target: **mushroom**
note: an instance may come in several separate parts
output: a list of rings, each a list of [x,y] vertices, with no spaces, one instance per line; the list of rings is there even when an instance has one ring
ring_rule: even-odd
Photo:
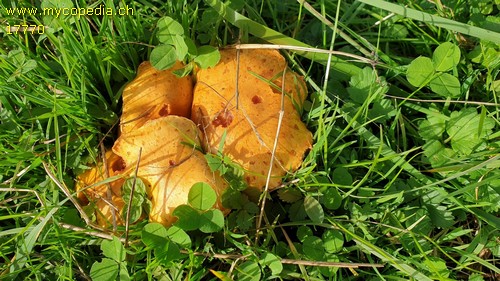
[[[212,68],[199,70],[193,98],[191,78],[178,78],[170,72],[183,66],[178,62],[171,70],[158,71],[147,62],[140,64],[137,77],[123,91],[123,113],[121,117],[121,134],[110,152],[106,153],[108,176],[121,174],[125,176],[110,183],[112,197],[106,201],[108,189],[104,184],[86,188],[104,179],[105,170],[101,164],[79,176],[77,185],[82,201],[93,201],[100,210],[97,217],[100,225],[107,226],[111,220],[113,207],[119,214],[124,206],[121,190],[125,177],[137,176],[147,185],[146,191],[151,201],[150,221],[170,225],[177,219],[171,214],[177,206],[187,203],[187,195],[194,183],[205,182],[211,186],[220,197],[229,184],[216,172],[212,172],[199,149],[202,145],[207,152],[216,153],[223,143],[222,152],[245,169],[244,177],[249,186],[261,189],[265,186],[269,167],[272,162],[270,188],[278,186],[283,176],[298,169],[306,152],[312,146],[312,135],[300,118],[300,111],[307,95],[306,85],[300,76],[287,69],[286,61],[277,51],[263,50],[242,50],[238,56],[236,50],[222,50],[220,63]],[[283,114],[273,160],[273,150],[281,109]],[[219,198],[215,207],[227,213]],[[117,224],[124,221],[117,215]],[[191,115],[192,121],[185,117]]]
[[[122,174],[125,168],[125,163],[122,158],[115,154],[111,151],[107,151],[105,155],[107,167],[107,172],[106,170],[102,162],[100,162],[94,167],[90,169],[78,176],[76,184],[77,196],[83,204],[87,205],[89,202],[93,202],[95,205],[97,212],[96,212],[97,224],[102,227],[108,227],[113,225],[113,216],[115,217],[117,224],[122,224],[123,222],[120,216],[124,203],[122,197],[121,188],[125,180],[121,177],[106,184],[94,185],[104,181],[107,177],[107,173],[110,177]],[[111,197],[108,199],[108,189],[109,188]],[[114,215],[113,214],[113,209],[115,210]]]
[[[212,186],[220,196],[228,184],[217,174],[211,171],[202,153],[195,148],[200,146],[199,138],[200,132],[196,125],[189,119],[192,101],[192,79],[188,76],[180,79],[171,72],[182,67],[182,63],[178,62],[170,69],[161,71],[157,70],[148,62],[143,62],[139,67],[137,77],[126,86],[123,92],[123,112],[121,118],[121,135],[116,141],[111,151],[106,154],[109,176],[120,173],[127,177],[137,176],[143,180],[147,187],[146,191],[153,205],[149,214],[150,221],[170,225],[176,220],[171,214],[178,205],[187,204],[187,195],[192,185],[199,182],[205,182]],[[116,210],[115,214],[120,214],[125,204],[123,200],[121,190],[124,178],[111,182],[112,200],[106,200],[107,188],[104,184],[89,188],[78,195],[83,203],[94,202],[97,208],[98,223],[102,226],[109,226],[112,221],[112,208]],[[98,165],[77,178],[77,188],[81,190],[104,179],[105,172],[100,162]],[[116,220],[117,224],[123,224],[123,219],[118,215]],[[216,207],[224,211],[219,199]],[[140,162],[136,175],[134,171],[138,160]],[[142,152],[139,160],[139,152],[142,148]]]
[[[187,195],[193,184],[200,182],[208,183],[215,190],[219,197],[228,185],[218,174],[211,171],[203,154],[196,148],[200,146],[199,137],[201,133],[195,124],[190,120],[183,117],[170,115],[165,117],[147,121],[140,128],[122,135],[118,138],[113,147],[113,152],[123,158],[127,167],[135,167],[139,161],[137,173],[137,177],[141,178],[146,184],[146,190],[151,201],[152,205],[149,215],[150,221],[170,225],[177,219],[171,215],[173,211],[179,205],[187,203]],[[215,206],[224,211],[220,201]]]
[[[191,108],[193,83],[191,77],[187,76],[180,78],[173,74],[174,71],[183,67],[182,62],[177,62],[172,68],[165,70],[157,70],[147,61],[140,64],[136,78],[129,83],[125,88],[122,95],[123,101],[123,108],[120,121],[121,133],[127,133],[142,126],[148,120],[155,119],[163,116],[174,115],[189,117]]]
[[[305,153],[312,145],[312,134],[301,120],[298,110],[302,108],[307,92],[305,84],[301,77],[290,70],[286,70],[287,63],[277,50],[240,50],[238,65],[237,50],[222,50],[220,63],[213,68],[198,70],[191,113],[192,120],[199,125],[204,134],[203,145],[208,152],[216,153],[223,141],[223,153],[242,166],[245,171],[244,177],[248,185],[260,189],[265,186],[278,124],[279,114],[281,108],[283,71],[285,71],[285,83],[284,114],[278,138],[278,143],[271,173],[270,188],[279,186],[284,175],[299,168]]]

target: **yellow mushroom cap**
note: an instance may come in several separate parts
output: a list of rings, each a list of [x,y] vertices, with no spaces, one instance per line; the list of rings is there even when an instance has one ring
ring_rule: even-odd
[[[107,227],[113,225],[113,210],[115,210],[115,218],[118,225],[123,224],[120,214],[124,205],[122,198],[121,188],[124,182],[124,178],[119,178],[106,184],[102,184],[94,186],[93,185],[103,181],[107,178],[121,174],[125,169],[125,163],[122,158],[115,154],[111,151],[107,151],[105,155],[107,167],[107,173],[102,162],[97,163],[97,165],[78,176],[77,177],[76,187],[78,199],[85,205],[91,202],[96,205],[97,209],[96,215],[98,224],[102,227]],[[110,190],[111,198],[108,198],[108,187]]]
[[[203,144],[206,150],[213,153],[217,151],[225,133],[223,153],[242,166],[246,170],[245,179],[249,185],[260,189],[265,186],[277,129],[282,96],[282,77],[287,65],[285,59],[275,50],[241,50],[239,58],[239,76],[236,78],[238,66],[236,50],[222,50],[220,63],[212,68],[199,70],[197,74],[197,83],[194,90],[193,104],[191,113],[192,118],[200,127],[204,134]],[[301,77],[289,70],[285,71],[285,85],[284,114],[278,139],[278,144],[271,173],[270,188],[278,186],[281,182],[282,177],[288,172],[297,170],[300,166],[305,153],[312,145],[312,134],[303,123],[297,110],[301,108],[307,95],[306,87]],[[236,88],[238,84],[238,101],[236,95]]]
[[[220,196],[227,186],[224,180],[216,173],[212,173],[202,153],[194,147],[200,145],[199,137],[201,133],[195,124],[187,118],[172,115],[145,122],[142,127],[120,136],[113,147],[113,151],[124,159],[127,167],[135,167],[139,158],[139,152],[142,147],[137,176],[147,184],[147,192],[152,204],[150,212],[150,221],[170,225],[176,220],[171,214],[174,208],[187,202],[187,195],[192,185],[198,182],[205,182],[212,186],[216,192]],[[220,202],[216,206],[222,210]],[[128,172],[133,175],[133,170]]]
[[[155,68],[147,61],[139,65],[137,76],[125,88],[122,95],[123,103],[123,111],[121,116],[120,125],[122,133],[127,133],[141,126],[148,120],[157,118],[168,115],[177,115],[186,117],[190,117],[190,112],[192,100],[192,92],[193,84],[192,79],[189,75],[181,78],[174,75],[172,71],[182,68],[183,64],[179,61],[170,69],[160,71]]]
[[[227,183],[217,174],[211,171],[203,154],[196,150],[188,159],[174,168],[167,170],[164,174],[153,177],[149,177],[152,183],[151,190],[151,200],[153,203],[149,215],[150,221],[160,223],[168,226],[175,222],[176,218],[171,215],[176,207],[182,204],[187,204],[187,195],[191,187],[198,182],[204,182],[210,185],[216,192],[219,199],[223,192],[227,187]],[[222,206],[220,198],[215,207],[223,211],[227,211]]]

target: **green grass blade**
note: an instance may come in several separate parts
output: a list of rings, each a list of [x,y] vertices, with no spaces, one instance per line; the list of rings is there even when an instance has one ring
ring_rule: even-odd
[[[405,7],[401,5],[391,3],[381,0],[358,0],[358,1],[387,11],[393,13],[401,15],[408,18],[425,22],[435,26],[444,28],[448,30],[457,32],[474,37],[500,44],[500,33],[470,25],[433,15],[413,9]]]
[[[289,37],[250,19],[246,17],[229,7],[225,5],[219,0],[205,0],[205,2],[215,9],[223,18],[232,24],[241,29],[248,32],[253,35],[271,43],[278,45],[285,45],[309,48],[313,48],[312,47],[295,39]],[[335,57],[332,57],[331,63],[332,69],[336,75],[340,75],[339,79],[345,80],[361,71],[361,69],[351,63]],[[298,54],[304,57],[325,65],[327,64],[329,55],[321,53],[316,53],[304,51],[294,51]]]
[[[408,276],[408,277],[415,278],[415,280],[419,280],[428,281],[433,280],[426,276],[422,273],[410,266],[405,262],[395,257],[389,253],[380,248],[352,232],[342,226],[332,221],[330,222],[339,228],[339,229],[347,235],[351,236],[360,248],[364,250],[368,253],[375,255],[383,261],[389,263],[389,264]]]
[[[10,267],[10,272],[13,274],[8,276],[7,280],[15,280],[18,273],[26,264],[40,234],[54,214],[59,208],[53,208],[41,221],[39,224],[32,228],[29,234],[25,238],[20,240],[20,245],[17,249],[15,259],[13,263]]]
[[[428,185],[433,184],[431,180],[423,174],[405,159],[404,157],[397,153],[390,147],[384,143],[382,143],[382,140],[376,136],[365,127],[358,123],[355,118],[356,118],[345,112],[343,112],[342,117],[354,128],[356,128],[358,133],[370,146],[375,147],[381,146],[381,152],[384,157],[389,158],[396,166],[400,166],[408,173],[414,177],[420,182]]]
[[[500,219],[499,217],[492,214],[488,213],[481,209],[477,208],[471,208],[470,211],[476,215],[478,217],[482,219],[490,225],[496,228],[496,229],[500,229]]]

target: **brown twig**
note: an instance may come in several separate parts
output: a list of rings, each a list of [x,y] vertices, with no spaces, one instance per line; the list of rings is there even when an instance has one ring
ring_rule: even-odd
[[[358,61],[372,65],[376,63],[375,61],[370,59],[352,54],[339,51],[328,50],[316,48],[309,47],[305,47],[290,45],[286,45],[264,44],[238,44],[229,47],[239,49],[268,49],[281,50],[302,51],[318,53],[335,55],[349,57],[357,60]]]
[[[235,88],[236,106],[236,110],[240,109],[239,108],[239,81],[240,63],[240,49],[236,49],[236,75]]]
[[[394,96],[386,94],[385,97],[396,99],[412,101],[428,103],[449,103],[466,104],[470,104],[488,106],[500,106],[500,104],[496,103],[481,102],[475,101],[463,101],[455,100],[457,101],[447,100],[440,100],[422,99],[418,99],[406,97],[402,97]]]
[[[138,155],[138,158],[135,169],[134,174],[132,186],[128,202],[125,223],[125,247],[129,246],[128,245],[130,218],[131,210],[131,206],[135,190],[136,183],[140,160],[142,152],[142,147],[140,147]]]
[[[281,264],[290,264],[302,266],[334,267],[343,268],[350,268],[373,267],[379,268],[384,267],[384,264],[362,263],[336,262],[314,261],[294,259],[280,259]],[[248,254],[247,255],[231,254],[207,253],[201,252],[192,252],[185,250],[179,251],[183,254],[192,254],[195,256],[201,256],[209,258],[223,259],[234,260],[246,260],[252,255]],[[64,223],[57,223],[61,227],[70,230],[87,234],[87,235],[109,240],[113,240],[113,235],[102,232],[93,231],[72,225]],[[126,243],[126,238],[118,238],[121,242]],[[40,219],[44,219],[41,216]]]
[[[44,168],[46,172],[49,177],[59,188],[73,204],[77,209],[81,216],[88,225],[92,224],[92,222],[83,209],[78,203],[69,191],[67,187],[57,179],[55,175],[50,171],[49,166],[46,162],[42,162]]]
[[[116,210],[113,205],[112,200],[112,188],[110,183],[106,183],[106,198],[105,202],[110,205],[110,209],[112,216],[112,220],[113,232],[116,232],[117,229],[117,225]],[[103,143],[101,142],[100,141],[100,146],[104,170],[106,178],[110,177],[107,160],[105,148]]]
[[[350,268],[371,267],[375,267],[380,268],[385,266],[383,264],[361,263],[337,262],[313,261],[306,260],[288,259],[280,259],[281,264],[288,264],[309,266],[328,267]],[[251,255],[225,254],[210,253],[194,252],[193,255],[198,256],[208,257],[220,259],[224,259],[235,260],[237,259],[244,260],[248,259]],[[187,254],[187,251],[181,250],[182,253]]]
[[[285,90],[286,66],[285,67],[282,76],[281,101],[281,105],[279,113],[278,124],[276,132],[272,151],[271,156],[265,187],[262,194],[260,198],[261,202],[261,206],[259,215],[257,220],[256,231],[255,243],[257,243],[259,237],[260,227],[262,223],[262,219],[264,215],[265,204],[267,196],[268,195],[271,176],[274,162],[276,150],[277,150],[279,136],[282,124],[284,113],[285,94]]]
[[[22,192],[31,193],[35,194],[35,195],[42,206],[42,207],[46,207],[41,198],[39,194],[36,190],[26,189],[8,188],[0,188],[0,192]]]

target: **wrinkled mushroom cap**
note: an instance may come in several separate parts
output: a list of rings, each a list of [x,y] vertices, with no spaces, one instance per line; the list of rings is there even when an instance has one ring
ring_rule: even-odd
[[[191,156],[196,148],[194,147],[200,145],[199,138],[200,134],[199,130],[193,122],[186,118],[174,115],[146,121],[143,126],[119,137],[112,148],[113,152],[123,158],[127,167],[135,167],[139,157],[139,150],[142,148],[139,170],[143,176],[145,171],[155,169],[162,171],[174,167]]]
[[[98,225],[102,227],[107,227],[113,225],[113,208],[115,211],[115,218],[118,225],[123,224],[120,213],[124,205],[122,198],[121,188],[124,182],[124,178],[118,178],[112,182],[92,186],[101,182],[106,178],[114,176],[121,174],[125,168],[125,164],[122,158],[115,154],[111,151],[107,151],[105,155],[107,167],[107,173],[102,162],[100,162],[94,167],[88,170],[77,177],[76,187],[78,199],[85,205],[91,202],[96,205],[96,216]],[[108,198],[108,187],[110,191],[111,198]]]
[[[216,192],[219,198],[227,187],[227,183],[217,174],[215,174],[211,171],[203,154],[196,150],[188,159],[174,168],[166,170],[164,174],[160,174],[148,177],[151,183],[151,200],[153,203],[149,215],[150,221],[160,223],[164,225],[170,225],[176,221],[176,218],[171,215],[176,207],[182,204],[187,204],[187,195],[192,186],[199,182],[204,182],[210,185]],[[215,207],[225,212],[219,199]]]
[[[139,158],[139,150],[142,149],[137,175],[146,183],[148,195],[152,203],[150,214],[150,221],[169,225],[176,220],[170,213],[179,205],[187,203],[187,195],[192,185],[198,182],[205,182],[212,186],[216,192],[220,196],[227,185],[219,175],[211,172],[202,153],[195,148],[200,145],[199,137],[201,133],[195,124],[187,118],[172,115],[148,121],[141,127],[126,134],[122,134],[113,147],[113,151],[124,159],[127,167],[135,167]],[[219,202],[217,207],[222,208]]]
[[[212,68],[199,70],[193,98],[192,118],[200,127],[204,134],[203,145],[208,152],[216,153],[226,131],[223,153],[242,166],[245,170],[245,180],[249,185],[260,189],[265,186],[278,124],[282,93],[281,89],[283,72],[286,68],[286,60],[275,50],[240,50],[238,88],[239,95],[237,108],[236,94],[237,55],[235,50],[222,50],[220,63]],[[278,186],[286,173],[298,169],[307,150],[311,148],[312,142],[312,135],[303,123],[298,112],[301,108],[307,95],[307,90],[302,78],[288,69],[285,73],[285,85],[284,114],[279,135],[276,153],[271,175],[270,188]]]
[[[177,62],[171,69],[163,70],[158,70],[151,65],[147,60],[139,65],[137,76],[125,88],[122,95],[123,101],[123,111],[121,116],[120,125],[122,133],[127,133],[141,126],[148,120],[157,118],[168,115],[177,115],[186,117],[190,117],[190,112],[192,100],[192,91],[193,85],[191,77],[187,76],[180,78],[174,75],[172,71],[182,68],[184,64]]]

